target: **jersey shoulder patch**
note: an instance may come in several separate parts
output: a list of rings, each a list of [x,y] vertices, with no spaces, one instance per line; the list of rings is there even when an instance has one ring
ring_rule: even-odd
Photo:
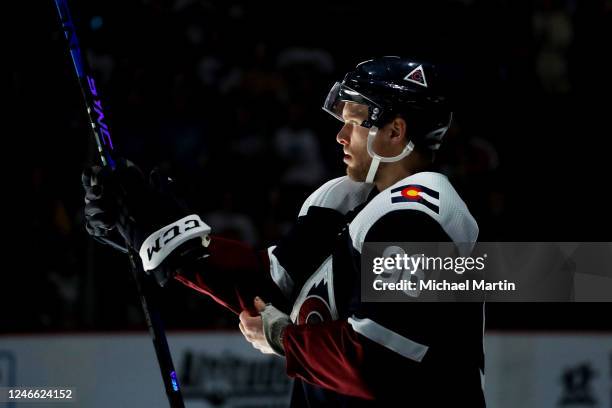
[[[458,244],[475,243],[479,232],[478,225],[465,204],[449,181],[444,175],[434,172],[423,172],[414,174],[399,181],[379,194],[371,200],[353,220],[348,228],[354,247],[360,252],[367,234],[371,227],[381,218],[390,212],[404,209],[420,211],[427,214],[440,224],[442,228],[453,241]],[[471,249],[471,246],[461,245],[460,248]]]
[[[347,213],[355,207],[366,200],[374,185],[352,181],[348,176],[338,177],[327,182],[320,187],[307,198],[301,208],[299,216],[305,215],[310,207],[314,206],[334,209],[343,214]]]

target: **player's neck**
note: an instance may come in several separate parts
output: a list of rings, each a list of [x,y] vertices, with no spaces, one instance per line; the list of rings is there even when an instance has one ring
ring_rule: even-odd
[[[417,173],[428,170],[428,166],[420,160],[404,160],[404,161],[393,163],[385,163],[385,165],[380,167],[374,182],[378,191],[382,191],[403,179]]]
[[[376,187],[378,191],[383,191],[397,182],[415,173],[399,166],[395,166],[393,167],[389,167],[380,170],[376,176],[375,183]]]

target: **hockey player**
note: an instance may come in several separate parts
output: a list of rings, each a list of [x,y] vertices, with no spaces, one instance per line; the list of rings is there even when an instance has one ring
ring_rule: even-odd
[[[154,174],[147,184],[136,167],[125,161],[115,173],[95,167],[84,173],[87,229],[94,236],[107,241],[116,228],[132,247],[139,249],[145,271],[153,274],[162,285],[172,278],[216,300],[240,316],[239,326],[246,339],[261,351],[285,357],[287,374],[295,379],[291,406],[399,406],[422,407],[454,406],[483,407],[484,358],[482,345],[483,311],[481,303],[366,303],[360,301],[360,261],[364,242],[434,242],[475,243],[479,232],[476,222],[446,177],[428,169],[453,118],[438,66],[397,57],[385,57],[363,62],[332,87],[322,108],[344,123],[336,138],[344,153],[347,175],[325,183],[304,202],[293,228],[277,245],[260,252],[236,241],[210,236],[210,229],[198,216],[185,211],[167,192],[167,181]]]

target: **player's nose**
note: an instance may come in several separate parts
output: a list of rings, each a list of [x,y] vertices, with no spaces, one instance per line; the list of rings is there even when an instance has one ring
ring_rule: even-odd
[[[349,125],[345,124],[343,126],[338,133],[336,137],[337,142],[342,145],[347,145],[349,141],[350,132],[348,128],[349,128]]]

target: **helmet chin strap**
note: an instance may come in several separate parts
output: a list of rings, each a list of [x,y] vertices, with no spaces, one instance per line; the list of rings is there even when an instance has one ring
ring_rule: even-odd
[[[412,141],[409,141],[405,147],[399,155],[392,157],[382,157],[377,154],[373,151],[373,143],[378,132],[378,128],[376,126],[372,126],[369,131],[367,139],[367,150],[368,154],[372,157],[372,161],[369,168],[365,183],[373,183],[377,171],[379,166],[380,162],[395,162],[400,160],[404,158],[410,154],[414,150],[414,145]]]

